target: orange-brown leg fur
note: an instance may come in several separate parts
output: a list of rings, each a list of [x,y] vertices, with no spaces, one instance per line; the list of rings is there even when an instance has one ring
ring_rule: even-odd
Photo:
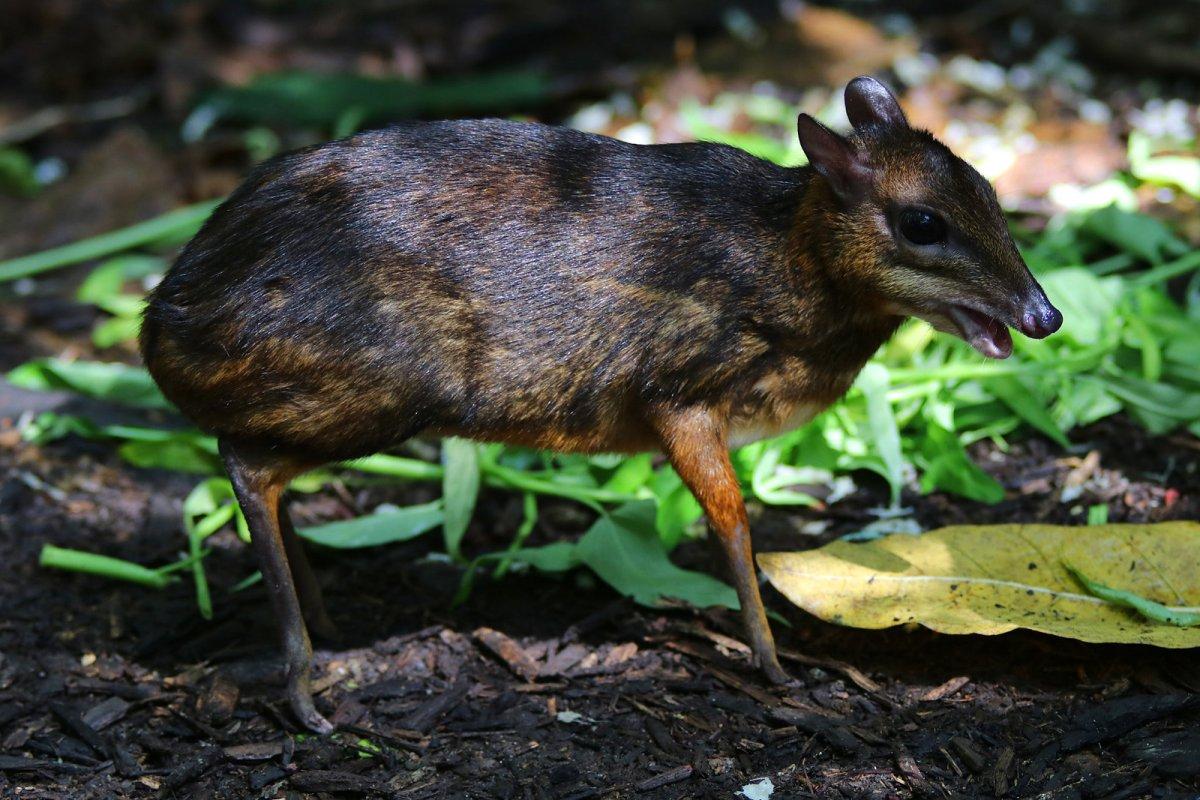
[[[789,677],[779,664],[774,643],[760,595],[752,554],[747,513],[738,482],[728,455],[725,424],[720,415],[710,409],[691,409],[665,413],[655,422],[665,451],[675,469],[706,512],[709,524],[727,564],[739,598],[743,625],[757,664],[769,680],[778,683],[788,682]]]
[[[311,674],[312,649],[288,556],[288,550],[280,519],[280,499],[288,481],[303,470],[303,466],[290,461],[268,456],[222,441],[220,447],[236,496],[246,518],[264,582],[280,628],[285,660],[288,699],[294,712],[304,726],[318,733],[332,733],[333,727],[314,707],[311,691]]]

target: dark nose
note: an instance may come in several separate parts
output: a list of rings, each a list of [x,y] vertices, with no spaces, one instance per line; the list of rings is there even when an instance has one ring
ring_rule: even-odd
[[[1053,306],[1043,294],[1027,308],[1021,318],[1021,330],[1026,336],[1039,339],[1044,338],[1055,332],[1061,327],[1063,319],[1061,312]]]

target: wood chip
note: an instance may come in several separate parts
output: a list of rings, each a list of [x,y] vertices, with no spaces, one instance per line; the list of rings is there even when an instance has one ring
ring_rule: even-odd
[[[780,700],[764,690],[745,681],[735,675],[713,666],[709,666],[708,671],[720,681],[752,698],[762,705],[773,708],[779,706]]]
[[[200,716],[215,725],[223,725],[231,719],[236,709],[240,696],[240,691],[237,685],[223,675],[217,675],[197,701],[197,711]]]
[[[635,790],[639,792],[646,792],[686,780],[692,776],[694,769],[691,764],[685,764],[642,781],[635,785]]]
[[[32,771],[54,773],[78,774],[92,772],[91,768],[59,761],[29,758],[20,756],[0,755],[0,773],[7,772],[23,772]]]
[[[94,728],[85,723],[80,715],[72,708],[64,703],[52,702],[48,705],[51,711],[68,730],[79,738],[99,756],[103,758],[108,756],[108,747],[107,743]]]
[[[539,670],[539,675],[548,677],[560,675],[566,672],[581,662],[589,653],[589,648],[575,642],[559,650],[542,665]]]
[[[131,704],[119,696],[112,696],[89,709],[82,717],[82,721],[93,729],[99,731],[124,718]]]
[[[993,791],[996,797],[1002,797],[1007,793],[1010,787],[1010,774],[1015,756],[1015,750],[1010,746],[1005,746],[1000,752],[996,759],[991,772],[992,776]]]
[[[1192,710],[1200,704],[1200,698],[1190,695],[1178,694],[1174,695],[1136,695],[1109,701],[1086,709],[1078,713],[1072,720],[1073,729],[1068,729],[1060,738],[1058,743],[1063,751],[1072,752],[1085,746],[1122,735],[1148,722]]]
[[[970,678],[966,676],[959,676],[950,679],[938,686],[930,690],[920,697],[920,701],[931,702],[940,700],[955,693],[969,682]]]
[[[441,716],[458,706],[466,696],[469,688],[466,681],[459,681],[450,688],[435,696],[412,712],[404,721],[403,726],[408,729],[422,733],[428,732]]]
[[[730,636],[712,630],[698,623],[692,623],[684,626],[683,630],[694,635],[707,639],[718,646],[730,651],[749,656],[752,652],[750,647],[744,643]]]
[[[224,752],[218,747],[207,746],[180,759],[163,779],[162,784],[162,796],[168,796],[176,789],[190,783],[224,759]]]
[[[500,658],[513,673],[531,683],[539,676],[540,668],[536,661],[515,641],[501,632],[486,627],[482,627],[473,632],[474,637],[490,651]]]
[[[266,761],[282,755],[283,749],[283,740],[279,740],[271,742],[256,742],[231,746],[223,748],[224,755],[230,760],[242,762],[253,762]]]
[[[908,752],[900,751],[895,754],[895,759],[897,766],[901,773],[910,783],[917,784],[923,784],[926,780],[924,775],[914,758]]]
[[[613,647],[605,657],[602,663],[604,667],[612,667],[623,663],[634,657],[638,651],[638,647],[636,643],[628,642]]]
[[[1083,460],[1068,473],[1064,480],[1064,488],[1078,489],[1084,485],[1096,472],[1100,464],[1101,456],[1099,450],[1091,450]]]
[[[847,755],[858,755],[863,749],[862,744],[849,727],[842,725],[834,725],[820,733],[821,738],[836,750]]]
[[[331,770],[305,770],[294,773],[288,780],[293,787],[303,792],[324,792],[368,794],[379,792],[380,786],[375,780],[352,772]]]
[[[682,752],[664,724],[658,719],[653,716],[647,716],[644,720],[644,725],[652,740],[668,756],[677,756]]]
[[[854,666],[838,660],[810,656],[786,649],[778,649],[778,655],[782,658],[810,666],[815,666],[841,673],[857,686],[865,691],[875,693],[880,691],[882,687],[868,677]]]
[[[330,717],[330,721],[336,728],[341,728],[347,725],[360,723],[367,714],[367,707],[351,696],[341,702]]]
[[[972,773],[977,773],[983,770],[987,763],[986,759],[976,748],[973,743],[961,736],[955,736],[950,739],[950,745]]]

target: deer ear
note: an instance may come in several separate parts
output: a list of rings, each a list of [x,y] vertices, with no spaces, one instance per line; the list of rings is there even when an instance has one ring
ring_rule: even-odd
[[[845,92],[845,103],[847,115],[851,123],[856,129],[866,124],[873,124],[908,127],[908,122],[897,100],[888,88],[872,77],[862,76],[851,81],[847,86]]]
[[[873,178],[872,168],[851,142],[828,128],[809,115],[803,113],[798,116],[797,125],[800,144],[814,169],[827,180],[836,195],[846,203],[852,203],[863,197],[869,189]]]

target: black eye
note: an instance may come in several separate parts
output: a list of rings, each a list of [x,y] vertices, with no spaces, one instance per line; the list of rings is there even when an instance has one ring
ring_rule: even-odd
[[[906,208],[901,211],[899,218],[899,229],[903,236],[911,242],[918,245],[928,245],[943,241],[946,237],[946,226],[942,219],[929,211],[917,208]]]

